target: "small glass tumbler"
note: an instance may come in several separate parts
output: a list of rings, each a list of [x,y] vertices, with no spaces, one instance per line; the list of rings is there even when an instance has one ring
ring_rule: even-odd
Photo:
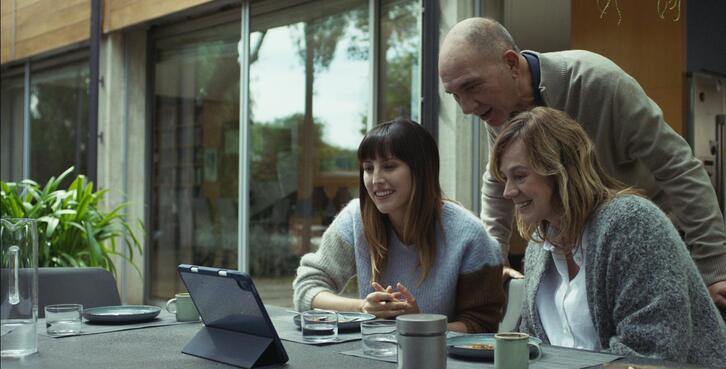
[[[379,357],[393,356],[397,355],[397,341],[396,320],[373,320],[371,321],[360,322],[360,326],[362,338],[362,349],[364,354]]]
[[[79,334],[81,332],[82,322],[83,306],[79,304],[58,304],[54,305],[49,305],[45,306],[45,314],[47,334],[51,336],[59,336]]]
[[[301,320],[302,336],[304,341],[315,343],[333,342],[337,339],[338,331],[338,316],[336,312],[323,310],[309,310],[311,311],[306,311],[301,314]]]

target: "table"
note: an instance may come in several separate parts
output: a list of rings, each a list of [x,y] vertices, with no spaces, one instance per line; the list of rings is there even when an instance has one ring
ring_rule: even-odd
[[[235,368],[227,365],[187,355],[181,353],[181,349],[201,327],[201,323],[173,325],[60,338],[53,338],[42,335],[38,336],[38,353],[20,359],[2,358],[2,369],[23,368],[64,369],[107,368],[179,368]],[[339,352],[353,350],[360,348],[360,341],[355,341],[323,346],[313,346],[286,341],[282,341],[290,359],[286,365],[275,367],[291,369],[324,369],[328,368],[363,369],[396,369],[396,364],[339,354]],[[634,358],[625,358],[622,363],[659,365],[684,368],[683,364],[666,363],[662,361]],[[271,316],[285,311],[281,308],[268,307]]]

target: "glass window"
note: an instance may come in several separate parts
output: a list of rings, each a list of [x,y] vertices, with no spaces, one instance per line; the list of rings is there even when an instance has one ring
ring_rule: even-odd
[[[23,161],[23,138],[24,98],[23,77],[21,76],[2,80],[0,92],[1,99],[0,114],[0,178],[4,181],[18,181],[22,179]]]
[[[385,1],[381,10],[380,31],[381,49],[379,57],[380,62],[378,103],[380,121],[386,121],[401,117],[410,118],[420,123],[419,112],[420,81],[419,68],[420,42],[421,38],[419,23],[420,5],[418,0]]]
[[[30,116],[30,178],[40,183],[44,183],[53,176],[57,176],[71,166],[75,167],[76,173],[87,173],[88,158],[87,154],[88,138],[89,66],[87,62],[81,62],[31,73],[30,100],[29,112]],[[70,175],[64,185],[70,184]]]
[[[200,30],[196,30],[155,40],[155,97],[153,122],[151,218],[148,230],[152,236],[149,249],[150,275],[150,297],[166,299],[183,288],[175,270],[178,264],[184,263],[237,269],[238,219],[239,98],[240,80],[237,47],[240,36],[240,22],[231,22]]]
[[[358,194],[358,165],[355,152],[367,128],[370,92],[369,29],[369,1],[363,0],[319,1],[294,1],[282,2],[253,1],[251,14],[249,104],[249,144],[250,170],[249,187],[249,268],[266,303],[291,306],[291,283],[301,256],[317,249],[323,233],[338,212]],[[182,289],[175,268],[180,262],[237,269],[238,207],[239,84],[240,80],[237,49],[241,28],[238,21],[166,36],[160,31],[154,39],[155,91],[153,133],[152,216],[148,229],[152,236],[149,252],[151,298],[167,298]],[[382,118],[391,119],[401,115],[417,118],[419,48],[418,1],[387,1],[382,10],[384,34],[378,63],[386,69],[381,72]]]
[[[350,1],[334,1],[318,1],[265,12],[253,6],[251,23],[252,29],[250,44],[250,155],[251,159],[249,249],[250,270],[266,303],[284,306],[292,305],[292,282],[301,255],[317,249],[323,233],[334,217],[351,199],[358,197],[358,168],[356,151],[366,129],[369,103],[368,24],[368,0]]]

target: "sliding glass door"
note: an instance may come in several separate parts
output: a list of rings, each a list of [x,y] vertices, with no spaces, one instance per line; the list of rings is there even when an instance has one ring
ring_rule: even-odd
[[[239,66],[237,60],[237,46],[240,36],[240,27],[237,21],[167,35],[163,34],[155,39],[154,59],[154,110],[152,128],[152,158],[151,221],[149,227],[151,233],[150,264],[151,297],[165,299],[184,288],[176,273],[176,266],[182,263],[237,269],[238,236],[237,217],[238,197]]]
[[[318,248],[322,234],[338,211],[358,194],[358,170],[356,151],[368,123],[370,72],[367,58],[369,54],[368,3],[363,0],[330,2],[322,1],[292,4],[273,10],[253,6],[252,11],[250,43],[250,144],[249,269],[259,285],[266,302],[282,305],[291,305],[291,283],[301,256]]]
[[[374,2],[380,19],[371,23],[369,0],[310,1],[252,1],[249,35],[241,35],[239,9],[154,31],[154,78],[151,210],[149,265],[150,298],[165,299],[184,288],[176,276],[175,265],[187,263],[236,269],[240,251],[265,303],[291,307],[292,283],[301,256],[318,248],[322,235],[338,212],[348,203],[358,197],[358,167],[356,150],[365,132],[377,122],[370,121],[372,97],[377,103],[378,122],[402,116],[418,118],[420,33],[418,2],[409,0]],[[238,244],[239,210],[245,205],[249,216],[245,244]],[[240,51],[248,46],[249,85],[240,85]],[[243,179],[239,170],[240,149],[249,155],[249,175]],[[238,184],[243,183],[248,190],[249,204],[239,203]],[[240,97],[248,102],[247,122],[240,122]],[[247,132],[247,144],[240,145],[241,129]]]

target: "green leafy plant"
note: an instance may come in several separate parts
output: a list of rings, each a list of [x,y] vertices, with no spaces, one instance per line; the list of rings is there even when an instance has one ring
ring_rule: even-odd
[[[129,204],[123,203],[105,213],[100,207],[108,190],[93,191],[93,184],[84,175],[78,175],[65,190],[59,188],[64,179],[73,171],[73,166],[57,177],[52,177],[42,189],[35,181],[26,179],[18,183],[0,181],[0,213],[2,217],[36,219],[38,227],[38,266],[59,267],[102,267],[116,274],[116,269],[111,256],[119,256],[135,268],[141,276],[140,270],[133,262],[134,253],[142,254],[142,247],[122,211]],[[117,241],[119,237],[123,240],[121,250]],[[139,221],[142,231],[144,225]],[[125,247],[127,254],[123,253]]]

